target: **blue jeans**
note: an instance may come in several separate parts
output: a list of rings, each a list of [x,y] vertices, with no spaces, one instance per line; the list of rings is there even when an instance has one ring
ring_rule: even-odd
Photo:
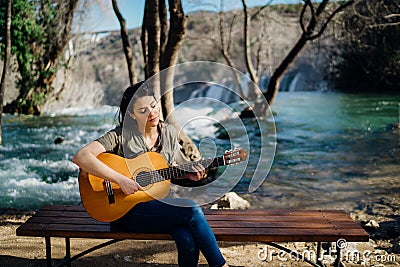
[[[225,265],[225,260],[220,251],[214,235],[204,215],[202,210],[195,202],[185,199],[166,199],[167,203],[156,200],[140,203],[133,208],[124,216],[113,223],[116,227],[121,227],[130,232],[145,233],[170,233],[175,241],[178,251],[178,265],[188,267],[193,266],[197,266],[199,258],[199,250],[204,255],[210,267],[219,267]]]

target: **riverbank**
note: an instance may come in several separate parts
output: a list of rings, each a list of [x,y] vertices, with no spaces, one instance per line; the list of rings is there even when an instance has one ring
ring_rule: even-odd
[[[376,259],[374,253],[382,253],[387,256],[394,255],[397,263],[374,261],[366,266],[398,266],[400,255],[392,249],[394,239],[399,236],[400,202],[399,167],[400,163],[399,128],[392,125],[398,122],[399,97],[389,96],[352,95],[335,93],[307,92],[286,93],[281,91],[274,106],[278,134],[276,155],[267,179],[255,192],[248,193],[248,185],[259,165],[257,154],[263,144],[250,121],[247,127],[251,142],[251,156],[243,177],[234,190],[251,203],[251,208],[280,209],[343,209],[362,225],[371,225],[368,230],[371,235],[371,242],[356,245],[359,252],[369,252],[367,259]],[[41,117],[5,116],[3,145],[0,151],[0,207],[15,207],[22,210],[36,209],[47,204],[78,204],[80,200],[77,178],[77,166],[71,162],[71,157],[80,147],[96,138],[112,127],[115,110],[109,107],[80,111],[57,116]],[[125,241],[90,254],[77,261],[74,266],[96,265],[101,266],[176,266],[176,250],[173,242]],[[27,220],[32,213],[28,211],[0,209],[0,266],[44,266],[45,248],[43,238],[15,237],[15,230],[20,224]],[[225,243],[220,246],[230,265],[239,266],[305,266],[303,262],[279,261],[273,252],[272,262],[259,260],[257,254],[265,248],[263,244],[237,244]],[[200,142],[206,136],[214,140],[218,148],[230,149],[230,142],[220,139],[210,130],[213,126],[200,123],[187,130],[189,135]],[[219,109],[210,110],[210,106],[191,106],[185,112],[185,116],[196,118],[203,115],[218,119]],[[73,255],[102,241],[100,240],[72,240]],[[63,256],[64,239],[56,239],[52,242],[54,258],[59,259]],[[315,250],[311,243],[284,244],[299,251],[303,249]],[[60,144],[54,144],[54,140],[61,135],[65,141]],[[350,261],[345,266],[358,266],[362,263]]]
[[[344,252],[342,258],[345,266],[400,266],[400,198],[397,194],[378,199],[372,202],[359,202],[358,206],[349,207],[345,210],[351,210],[350,214],[352,218],[365,228],[370,234],[370,243],[348,243],[347,250],[353,253]],[[89,254],[74,262],[74,266],[146,266],[177,266],[177,255],[174,243],[169,241],[133,241],[129,240],[117,243]],[[17,237],[15,233],[16,228],[30,217],[34,213],[30,211],[22,211],[10,209],[2,209],[0,213],[0,266],[45,266],[45,247],[43,238]],[[291,260],[288,254],[282,256],[277,249],[260,244],[248,243],[232,243],[220,242],[221,250],[231,266],[306,266],[305,262]],[[72,239],[72,256],[85,249],[103,242],[102,240],[86,239]],[[64,248],[64,238],[53,238],[52,243],[53,258],[58,259],[63,258]],[[306,251],[316,251],[315,244],[299,242],[297,243],[284,243],[281,244],[299,252]],[[324,247],[325,252],[324,261],[329,265],[333,264],[329,254],[334,248]],[[354,251],[360,252],[360,258],[355,257]],[[203,257],[199,263],[207,265]],[[268,252],[268,258],[261,253]]]

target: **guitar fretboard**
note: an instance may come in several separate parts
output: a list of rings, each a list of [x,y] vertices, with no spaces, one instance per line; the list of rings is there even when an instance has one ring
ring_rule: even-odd
[[[207,159],[189,163],[177,166],[146,172],[139,173],[136,177],[136,181],[141,187],[151,184],[171,179],[179,178],[186,175],[186,174],[195,172],[192,167],[198,164],[203,165],[206,169],[211,168],[217,167],[225,165],[224,157],[222,156],[212,159]]]

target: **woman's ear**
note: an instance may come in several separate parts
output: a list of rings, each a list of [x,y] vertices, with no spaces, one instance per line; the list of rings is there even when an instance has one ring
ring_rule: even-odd
[[[136,120],[135,115],[128,110],[127,111],[128,113],[132,119]]]

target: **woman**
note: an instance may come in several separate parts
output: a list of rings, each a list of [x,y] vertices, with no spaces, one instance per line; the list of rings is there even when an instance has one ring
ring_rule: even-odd
[[[145,152],[155,151],[163,155],[170,166],[175,164],[175,160],[179,151],[179,147],[176,131],[174,127],[160,120],[160,108],[152,92],[148,91],[145,83],[141,82],[127,88],[122,97],[118,118],[119,122],[118,126],[101,137],[81,148],[73,158],[73,162],[86,172],[118,184],[126,195],[133,194],[142,188],[132,179],[115,171],[97,159],[98,155],[104,152],[113,153],[128,158],[133,158]],[[112,223],[129,231],[147,233],[170,233],[175,241],[178,251],[178,260],[179,266],[197,266],[200,250],[208,261],[209,266],[228,266],[220,251],[213,233],[205,218],[201,208],[191,200],[183,199],[164,199],[163,201],[153,200],[137,204],[125,215]],[[204,167],[200,164],[193,167],[193,173],[188,174],[186,178],[195,181],[201,180],[204,175]]]

